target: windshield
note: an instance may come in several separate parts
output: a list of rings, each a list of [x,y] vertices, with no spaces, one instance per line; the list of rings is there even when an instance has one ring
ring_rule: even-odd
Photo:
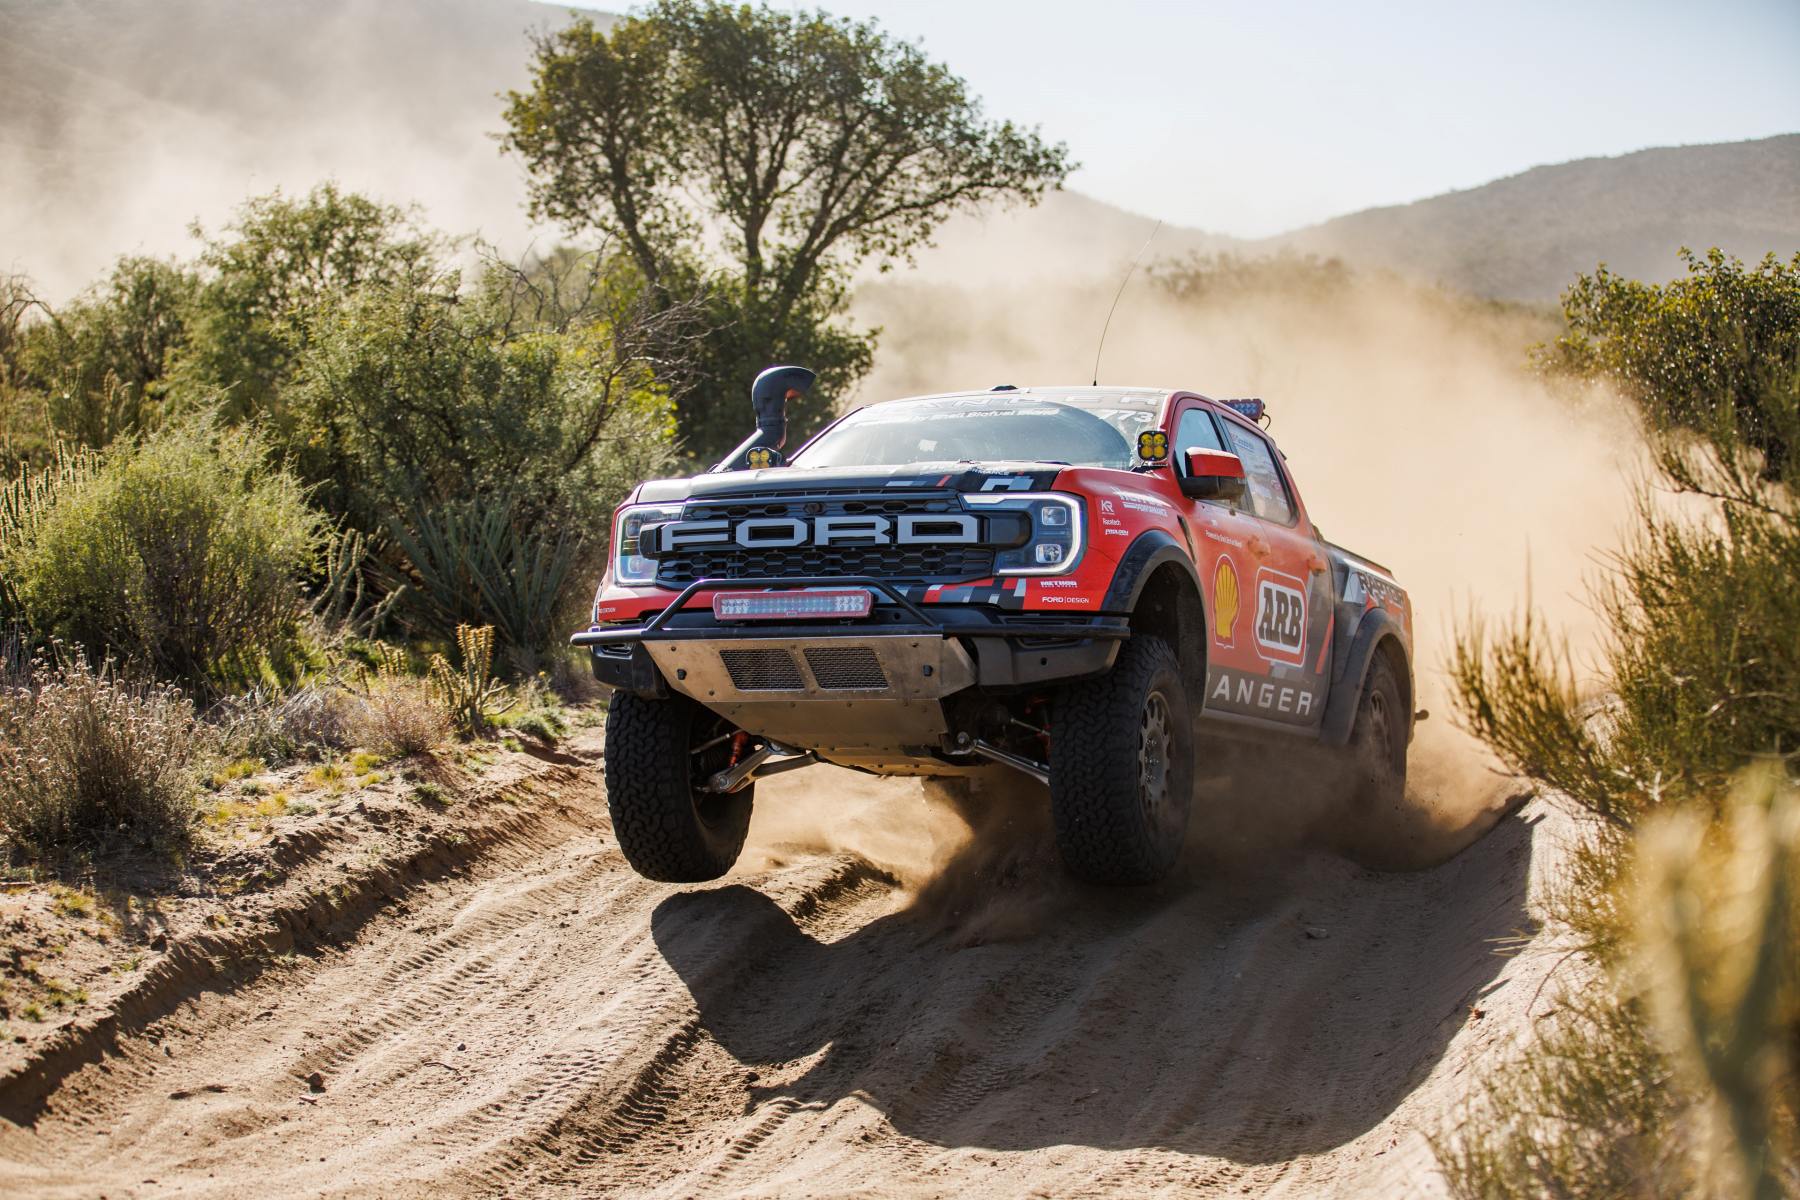
[[[821,435],[796,458],[794,466],[819,467],[904,465],[911,462],[1022,461],[1127,469],[1133,464],[1137,434],[1150,426],[1157,412],[1154,403],[1130,404],[1113,397],[1091,403],[1053,401],[1016,393],[1012,399],[996,396],[957,397],[889,402],[857,410]]]

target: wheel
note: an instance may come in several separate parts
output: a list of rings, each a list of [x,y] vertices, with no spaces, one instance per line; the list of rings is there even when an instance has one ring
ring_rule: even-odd
[[[1404,796],[1406,773],[1407,719],[1394,669],[1385,654],[1378,651],[1369,669],[1355,717],[1351,740],[1351,755],[1357,804],[1378,810],[1399,806]]]
[[[1066,686],[1055,700],[1052,713],[1049,766],[1052,817],[1057,847],[1067,869],[1078,878],[1099,884],[1138,885],[1157,882],[1174,866],[1185,836],[1191,807],[1193,740],[1188,701],[1175,651],[1159,636],[1134,636],[1122,646],[1113,669],[1103,677]]]
[[[699,792],[696,786],[730,764],[734,727],[685,697],[651,701],[623,691],[613,696],[606,719],[604,756],[607,799],[615,835],[628,862],[643,877],[664,882],[702,882],[719,878],[734,864],[744,844],[752,811],[754,784],[730,795]]]

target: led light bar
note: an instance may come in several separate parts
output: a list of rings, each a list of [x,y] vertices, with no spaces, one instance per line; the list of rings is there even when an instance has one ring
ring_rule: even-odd
[[[1266,404],[1259,398],[1239,398],[1222,400],[1223,404],[1253,421],[1260,421],[1266,411]]]
[[[865,589],[811,590],[732,592],[715,594],[712,603],[715,618],[721,621],[857,618],[868,616],[872,609],[872,593]]]

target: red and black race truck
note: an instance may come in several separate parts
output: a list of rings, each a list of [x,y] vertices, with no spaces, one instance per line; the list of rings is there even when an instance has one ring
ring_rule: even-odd
[[[641,483],[615,513],[609,566],[594,602],[592,627],[571,640],[590,649],[596,678],[614,689],[605,731],[605,771],[612,822],[625,856],[640,874],[663,881],[712,880],[732,867],[747,833],[756,779],[821,761],[876,774],[968,779],[1001,764],[1045,784],[1058,848],[1068,871],[1094,883],[1145,884],[1166,875],[1180,853],[1194,799],[1197,748],[1224,738],[1279,756],[1304,743],[1340,749],[1356,788],[1377,802],[1399,799],[1413,727],[1410,600],[1386,569],[1322,539],[1279,451],[1262,427],[1263,404],[1165,388],[1007,387],[885,402],[850,411],[784,459],[785,403],[811,386],[812,372],[787,366],[763,372],[752,389],[758,430],[708,474]]]

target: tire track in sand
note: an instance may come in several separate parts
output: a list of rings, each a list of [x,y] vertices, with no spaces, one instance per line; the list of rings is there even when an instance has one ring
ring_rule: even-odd
[[[1479,999],[1490,1023],[1516,1019],[1543,969],[1538,958],[1498,959],[1488,941],[1530,927],[1525,878],[1546,866],[1548,810],[1506,825],[1447,865],[1412,875],[1378,875],[1335,860],[1295,859],[1260,880],[1205,879],[1133,895],[1060,887],[1032,926],[974,945],[904,911],[904,894],[889,877],[850,855],[793,857],[790,865],[698,888],[670,889],[636,879],[613,846],[598,795],[562,795],[564,815],[451,877],[420,884],[344,948],[292,963],[235,992],[201,994],[63,1083],[32,1127],[0,1130],[0,1189],[40,1195],[742,1195],[951,1194],[1432,1193],[1419,1133],[1476,1071],[1468,1005]],[[809,782],[879,803],[883,786],[820,771]]]

